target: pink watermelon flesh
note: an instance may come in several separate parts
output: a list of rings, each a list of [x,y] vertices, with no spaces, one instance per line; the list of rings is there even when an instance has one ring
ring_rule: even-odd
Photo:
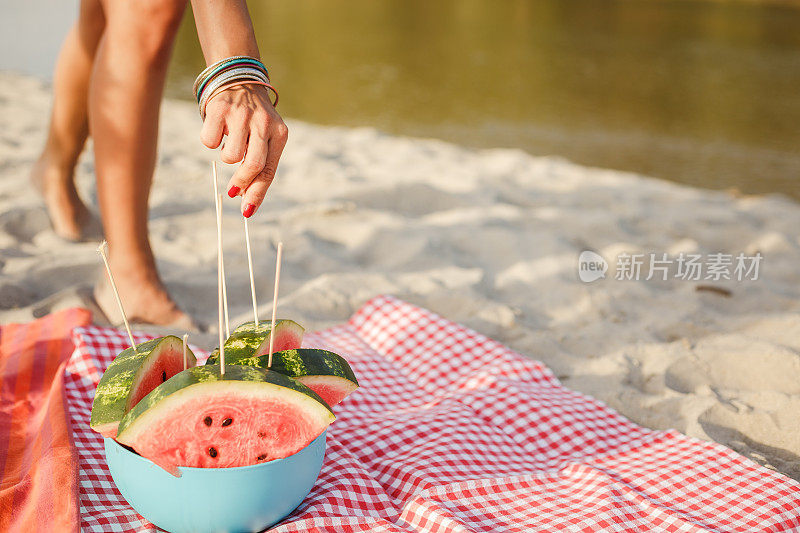
[[[104,437],[109,438],[115,438],[117,434],[118,423],[110,423],[106,424],[92,428],[93,429]]]
[[[308,389],[284,376],[250,367],[233,366],[226,372],[225,381],[193,383],[159,399],[159,394],[175,385],[172,381],[157,389],[126,417],[120,427],[119,442],[132,448],[169,472],[176,473],[179,466],[214,468],[246,466],[289,456],[299,451],[320,435],[335,418],[332,412]],[[271,375],[272,383],[237,381],[227,381],[241,370],[241,374],[260,372]],[[206,369],[219,369],[215,366],[190,369],[197,376]],[[179,381],[185,377],[185,371],[174,378]],[[295,389],[276,384],[285,382]]]
[[[338,405],[341,401],[356,389],[357,385],[348,380],[335,376],[303,376],[295,379],[312,390],[318,395],[330,406]]]
[[[339,388],[327,386],[312,386],[308,386],[321,397],[331,406],[337,405],[346,397],[348,393],[340,390]]]
[[[165,350],[153,363],[151,367],[144,370],[141,381],[132,388],[128,401],[128,410],[134,407],[143,398],[159,385],[178,373],[183,370],[183,355],[181,351],[171,350]]]
[[[148,432],[132,445],[136,451],[168,470],[178,465],[194,467],[216,468],[244,466],[289,456],[303,448],[322,432],[311,419],[284,402],[277,400],[270,402],[245,400],[230,396],[220,395],[199,399],[172,412],[171,416],[150,427]]]
[[[98,386],[93,403],[90,427],[105,437],[115,438],[121,418],[150,392],[162,383],[183,370],[183,352],[181,340],[173,336],[167,336],[140,343],[135,351],[131,348],[126,349],[117,356],[103,375]],[[194,366],[197,362],[190,349],[187,354],[188,366]]]
[[[303,334],[298,335],[292,331],[285,331],[280,334],[276,334],[273,344],[273,352],[283,351],[284,350],[298,348],[301,346]],[[262,349],[263,353],[269,353],[269,341],[266,342],[265,350]],[[257,355],[262,355],[262,353],[258,353]]]

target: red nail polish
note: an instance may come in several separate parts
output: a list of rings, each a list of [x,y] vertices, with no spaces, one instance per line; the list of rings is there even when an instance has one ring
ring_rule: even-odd
[[[228,191],[227,193],[230,198],[233,198],[237,195],[240,190],[240,188],[236,186],[232,186]]]
[[[256,208],[257,207],[253,204],[247,204],[244,209],[243,211],[243,215],[245,218],[249,218],[254,212]]]

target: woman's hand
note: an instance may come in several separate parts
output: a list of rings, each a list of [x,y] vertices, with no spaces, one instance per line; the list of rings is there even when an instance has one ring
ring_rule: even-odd
[[[209,101],[206,108],[206,115],[201,132],[201,140],[208,148],[215,149],[222,143],[223,135],[227,135],[221,154],[221,161],[230,164],[242,162],[227,185],[228,196],[242,195],[242,215],[249,218],[261,204],[275,176],[279,160],[288,137],[288,130],[282,119],[272,106],[267,88],[259,85],[244,85],[226,89]]]

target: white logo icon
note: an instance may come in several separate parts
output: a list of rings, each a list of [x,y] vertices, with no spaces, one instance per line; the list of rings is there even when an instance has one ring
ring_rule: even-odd
[[[578,274],[581,281],[587,283],[593,282],[604,277],[608,269],[608,264],[603,257],[592,251],[586,250],[580,253],[578,260]]]

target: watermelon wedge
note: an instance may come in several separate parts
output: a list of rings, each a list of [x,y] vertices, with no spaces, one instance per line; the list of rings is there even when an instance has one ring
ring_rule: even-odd
[[[336,353],[320,349],[301,349],[282,350],[273,354],[272,367],[268,367],[268,355],[238,359],[230,364],[247,365],[271,370],[295,379],[308,387],[318,394],[330,406],[336,405],[358,388],[358,383],[354,373],[346,360]]]
[[[284,375],[254,367],[233,365],[227,366],[225,374],[221,376],[218,364],[186,369],[157,387],[133,408],[120,423],[117,440],[172,473],[177,473],[177,466],[216,468],[246,466],[289,456],[299,451],[320,435],[335,418],[328,405],[309,388]]]
[[[104,436],[112,438],[116,436],[118,426],[124,415],[144,397],[159,385],[183,370],[183,351],[181,338],[169,335],[138,344],[135,350],[128,348],[119,353],[109,366],[101,378],[94,397],[91,414],[90,427]],[[188,348],[187,363],[190,368],[196,365],[196,358]]]
[[[261,321],[257,328],[254,322],[250,321],[240,325],[232,333],[225,342],[225,349],[226,363],[233,363],[238,359],[247,358],[262,355],[269,352],[269,346],[271,330],[271,321]],[[304,332],[304,328],[292,320],[276,320],[273,347],[274,352],[300,347]],[[207,361],[207,365],[219,364],[219,348],[212,352]]]

